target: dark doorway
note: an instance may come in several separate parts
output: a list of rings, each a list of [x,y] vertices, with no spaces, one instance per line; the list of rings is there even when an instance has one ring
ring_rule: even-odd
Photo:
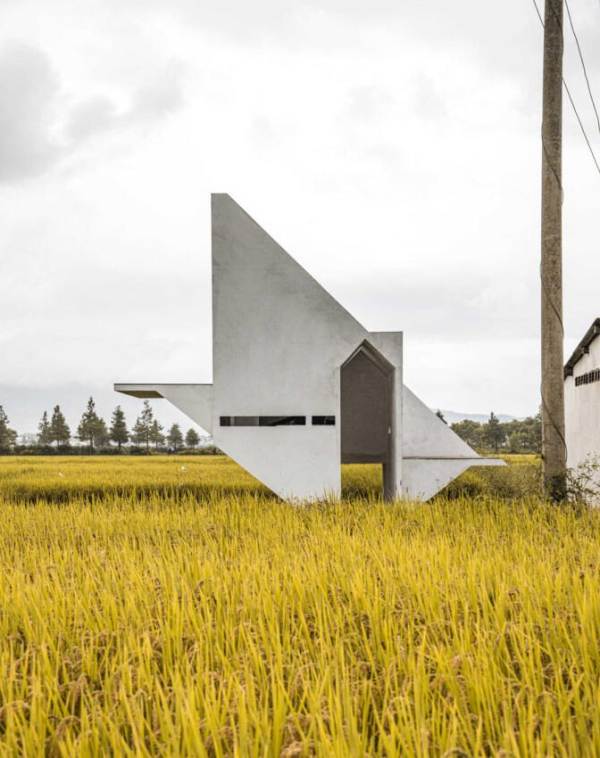
[[[383,482],[384,496],[388,499],[391,495],[393,484],[391,480],[393,381],[394,368],[378,351],[366,342],[359,347],[341,367],[341,463],[362,463],[381,464],[383,468]]]

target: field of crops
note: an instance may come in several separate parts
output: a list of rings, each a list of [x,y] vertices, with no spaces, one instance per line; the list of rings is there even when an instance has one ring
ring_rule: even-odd
[[[344,502],[297,507],[282,504],[231,462],[222,457],[125,458],[0,458],[0,757],[9,756],[232,756],[264,758],[414,756],[422,758],[600,756],[600,516],[597,510],[558,509],[530,495],[518,500],[496,500],[485,487],[468,499],[458,492],[425,505],[379,503],[373,471],[356,467],[347,472]]]

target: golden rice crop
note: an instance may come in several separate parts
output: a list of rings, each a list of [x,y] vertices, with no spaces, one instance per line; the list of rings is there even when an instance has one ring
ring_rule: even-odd
[[[600,551],[599,512],[554,507],[532,498],[513,503],[486,497],[388,506],[371,497],[297,507],[281,504],[225,458],[174,459],[0,459],[0,756],[187,756],[268,758],[333,757],[588,756],[600,755]]]
[[[187,493],[197,497],[252,493],[268,495],[270,491],[229,459],[222,456],[117,456],[113,457],[65,456],[0,458],[0,495],[13,501],[44,502],[69,502],[77,498],[102,500],[120,497],[136,500],[151,495],[160,495],[166,498],[177,498]]]

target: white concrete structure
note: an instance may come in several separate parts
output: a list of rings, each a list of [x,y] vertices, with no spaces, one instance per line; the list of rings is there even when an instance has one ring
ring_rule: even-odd
[[[567,464],[569,468],[575,468],[584,462],[590,456],[600,456],[600,338],[600,318],[597,318],[589,329],[565,366],[565,412],[567,455]]]
[[[384,491],[388,498],[402,496],[427,499],[472,465],[502,465],[501,461],[480,458],[410,391],[402,383],[402,332],[369,332],[227,195],[212,195],[213,334],[213,384],[116,384],[116,391],[142,398],[166,398],[211,434],[216,445],[285,500],[316,498],[340,494],[342,462],[369,462],[383,464]]]

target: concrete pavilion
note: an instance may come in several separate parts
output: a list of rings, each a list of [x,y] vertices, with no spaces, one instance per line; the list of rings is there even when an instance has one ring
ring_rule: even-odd
[[[382,465],[385,498],[406,497],[427,500],[472,465],[503,465],[501,461],[480,457],[403,384],[403,332],[369,332],[225,193],[212,195],[213,384],[115,384],[116,391],[141,398],[165,398],[212,435],[216,445],[284,500],[316,499],[341,493],[341,463],[368,463]]]

